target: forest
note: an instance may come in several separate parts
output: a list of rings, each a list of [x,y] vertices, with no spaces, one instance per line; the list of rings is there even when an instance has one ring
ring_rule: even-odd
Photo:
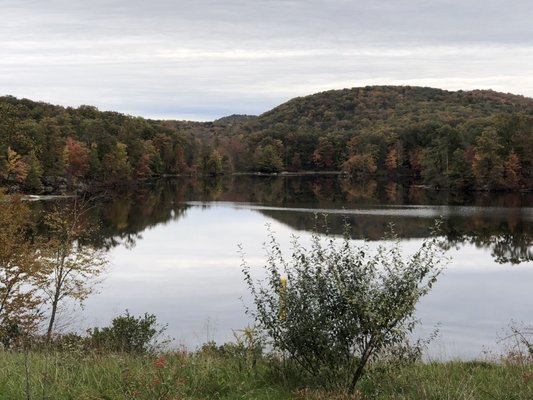
[[[333,90],[293,99],[259,116],[233,115],[210,122],[155,120],[99,110],[92,106],[64,107],[8,96],[0,97],[0,178],[3,185],[15,190],[42,193],[126,184],[163,176],[190,175],[220,175],[234,172],[274,174],[283,172],[334,171],[356,180],[372,177],[386,177],[392,180],[406,178],[434,188],[459,191],[482,190],[525,190],[533,188],[533,99],[489,90],[456,91],[404,86],[371,86],[360,88]]]

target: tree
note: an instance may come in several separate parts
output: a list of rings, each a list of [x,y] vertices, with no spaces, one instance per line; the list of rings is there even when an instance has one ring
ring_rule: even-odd
[[[104,251],[83,243],[86,238],[95,230],[86,222],[85,218],[89,208],[85,202],[80,204],[77,199],[72,206],[57,207],[45,217],[45,224],[49,235],[40,253],[39,262],[44,273],[40,275],[39,286],[45,294],[50,305],[50,313],[47,330],[47,338],[51,337],[56,320],[57,314],[61,301],[68,297],[81,304],[94,289],[94,281],[101,273],[107,262]]]
[[[127,181],[131,178],[132,170],[127,151],[127,145],[119,142],[112,151],[112,152],[105,155],[102,161],[102,166],[107,180],[112,181]]]
[[[23,183],[28,175],[30,167],[28,165],[16,151],[8,147],[7,152],[7,167],[8,179]]]
[[[40,126],[43,133],[44,140],[42,153],[40,154],[40,158],[43,168],[44,174],[56,176],[64,174],[63,152],[65,143],[64,132],[66,123],[58,118],[45,117],[40,123]]]
[[[316,166],[322,169],[333,169],[335,162],[335,150],[333,145],[331,141],[328,137],[320,137],[318,143],[317,147],[313,154],[312,158]]]
[[[517,155],[514,150],[511,150],[505,163],[505,167],[504,176],[505,185],[509,188],[515,189],[519,187],[521,179],[521,168],[520,161]]]
[[[92,179],[97,179],[101,176],[102,170],[101,164],[98,153],[98,147],[96,143],[93,143],[90,148],[87,160],[88,169],[87,176]]]
[[[266,144],[268,145],[258,147],[255,154],[256,166],[257,171],[267,173],[277,173],[283,171],[283,162],[278,151],[276,151],[276,147],[271,144]]]
[[[374,158],[371,154],[366,154],[362,155],[358,154],[355,154],[342,164],[342,171],[350,174],[355,176],[360,175],[366,175],[375,173],[377,169]]]
[[[338,241],[330,236],[322,238],[315,231],[310,249],[304,249],[294,237],[291,258],[286,260],[274,235],[270,231],[265,269],[266,279],[259,282],[253,279],[249,265],[243,260],[243,271],[247,285],[252,294],[254,308],[248,310],[255,319],[258,326],[271,340],[272,346],[287,358],[289,362],[295,362],[315,380],[322,379],[327,385],[344,387],[352,394],[367,362],[384,350],[402,342],[415,326],[413,316],[418,300],[429,292],[442,268],[443,251],[435,238],[427,240],[416,253],[407,259],[403,257],[398,240],[394,240],[392,245],[381,245],[373,255],[366,246],[358,246],[349,240],[349,227],[346,227],[343,241]]]
[[[500,155],[500,153],[503,147],[499,142],[499,138],[497,132],[493,129],[487,129],[476,139],[475,154],[473,164],[473,171],[478,187],[481,187],[489,189],[502,183],[504,168],[503,161]]]
[[[461,146],[461,133],[448,125],[443,125],[434,131],[430,144],[424,150],[424,155],[421,162],[422,166],[422,174],[425,183],[441,187],[449,187],[448,176],[451,168],[450,161],[453,151]]]
[[[90,152],[86,145],[83,143],[75,140],[68,136],[63,152],[63,161],[66,166],[67,172],[70,175],[77,178],[84,177],[87,173],[89,168],[88,159]]]
[[[0,281],[0,336],[2,336],[2,329],[9,325],[15,325],[21,328],[31,329],[39,319],[38,305],[39,300],[34,282],[40,272],[39,267],[35,260],[35,251],[30,242],[32,227],[29,208],[17,196],[7,196],[0,190]]]
[[[29,187],[33,189],[37,189],[43,186],[40,179],[42,177],[43,171],[42,166],[35,153],[33,150],[25,157],[26,163],[28,166],[28,173],[25,180],[25,184]]]
[[[206,164],[206,168],[205,173],[209,175],[214,176],[219,175],[223,173],[222,157],[220,154],[217,150],[213,150],[210,155],[208,160]]]
[[[462,149],[456,149],[452,155],[451,162],[451,166],[449,171],[448,178],[449,184],[452,189],[459,190],[467,190],[472,188],[474,184],[474,179],[472,171],[472,167],[471,163],[468,159],[466,151]]]
[[[398,153],[396,148],[393,148],[388,151],[385,163],[386,168],[390,170],[396,169],[398,166]]]

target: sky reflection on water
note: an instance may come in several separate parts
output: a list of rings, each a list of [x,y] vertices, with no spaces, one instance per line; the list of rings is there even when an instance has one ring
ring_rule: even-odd
[[[258,205],[230,203],[191,203],[180,219],[153,226],[143,231],[134,248],[116,247],[110,251],[111,265],[99,293],[88,300],[83,314],[85,326],[104,325],[127,308],[132,314],[155,313],[161,323],[168,323],[167,333],[176,339],[175,343],[193,348],[208,340],[215,340],[219,343],[233,339],[232,330],[242,329],[250,322],[244,311],[244,304],[250,304],[250,299],[243,281],[237,244],[242,244],[246,253],[246,261],[254,267],[253,272],[259,275],[265,255],[262,245],[267,235],[265,224],[270,223],[283,248],[289,252],[291,235],[298,234],[303,244],[309,243],[310,233],[304,230],[298,230],[264,213],[265,207]],[[526,262],[518,265],[498,264],[490,252],[473,244],[462,244],[459,249],[450,251],[453,260],[432,291],[418,306],[418,316],[422,321],[418,334],[428,335],[439,322],[441,335],[430,347],[429,356],[440,358],[478,358],[485,347],[495,350],[497,337],[512,320],[530,322],[533,299],[530,294],[533,277],[532,262]],[[413,253],[422,242],[422,238],[402,239],[405,254]],[[425,218],[430,218],[442,211],[442,207],[422,207]],[[407,216],[421,211],[420,207],[406,207],[392,210]],[[294,208],[266,207],[280,212],[295,212]],[[532,209],[518,210],[522,218],[529,216]],[[380,207],[366,209],[370,213],[388,210]],[[488,214],[497,215],[499,209],[490,209]],[[456,207],[454,212],[464,212],[464,208]],[[499,211],[512,212],[508,209]]]

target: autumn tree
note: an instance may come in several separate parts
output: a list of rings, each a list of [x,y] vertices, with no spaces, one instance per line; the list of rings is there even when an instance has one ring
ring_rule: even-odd
[[[1,332],[11,326],[29,329],[35,327],[39,314],[38,310],[39,300],[34,284],[40,271],[38,265],[35,261],[35,252],[30,239],[32,228],[29,208],[19,197],[6,195],[0,189],[0,307],[0,341],[4,338],[5,332]]]
[[[396,147],[388,151],[385,163],[386,168],[390,170],[395,170],[398,166],[398,159]]]
[[[93,292],[95,281],[102,272],[107,262],[104,251],[84,243],[88,236],[94,233],[95,228],[88,223],[86,218],[89,208],[88,203],[76,199],[73,205],[58,207],[45,216],[45,224],[48,230],[48,236],[43,243],[38,260],[44,273],[40,275],[39,286],[46,296],[46,300],[50,307],[50,312],[46,334],[49,339],[52,335],[60,305],[64,299],[69,298],[81,304]]]
[[[156,170],[161,167],[156,165],[156,162],[151,162],[157,152],[151,140],[147,140],[142,142],[142,154],[138,157],[136,166],[135,167],[135,177],[142,180],[149,178],[155,173],[161,172]],[[152,167],[155,167],[156,171],[152,170]]]
[[[71,137],[68,137],[65,144],[63,152],[63,160],[69,175],[76,178],[84,177],[87,173],[89,168],[88,159],[90,151],[84,143],[75,140]]]
[[[30,169],[28,165],[18,153],[10,147],[8,147],[7,152],[7,168],[8,180],[13,180],[21,183],[25,181]]]
[[[331,141],[328,137],[321,137],[318,142],[318,145],[316,149],[313,153],[313,160],[316,166],[322,169],[326,169],[327,170],[332,169],[335,165],[335,150],[333,145]]]
[[[342,164],[342,171],[354,176],[372,174],[376,172],[377,168],[374,158],[371,154],[365,154],[361,155],[359,154],[355,154]]]
[[[521,168],[520,161],[517,155],[514,150],[511,150],[505,163],[504,177],[505,185],[509,188],[515,189],[519,187],[521,179]]]
[[[409,163],[411,170],[418,173],[422,170],[422,166],[424,154],[423,148],[419,146],[417,146],[409,151],[408,155],[409,159]]]

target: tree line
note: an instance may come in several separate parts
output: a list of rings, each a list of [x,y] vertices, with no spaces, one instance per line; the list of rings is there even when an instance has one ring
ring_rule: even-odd
[[[374,176],[411,177],[426,185],[463,191],[475,189],[520,189],[533,187],[533,99],[490,91],[452,92],[432,88],[377,86],[325,92],[292,100],[260,116],[229,116],[213,122],[157,121],[110,112],[102,112],[91,106],[67,108],[8,97],[0,97],[0,175],[6,183],[21,185],[31,190],[81,183],[115,184],[142,180],[165,175],[218,175],[233,172],[278,173],[284,171],[340,171],[355,178]]]

